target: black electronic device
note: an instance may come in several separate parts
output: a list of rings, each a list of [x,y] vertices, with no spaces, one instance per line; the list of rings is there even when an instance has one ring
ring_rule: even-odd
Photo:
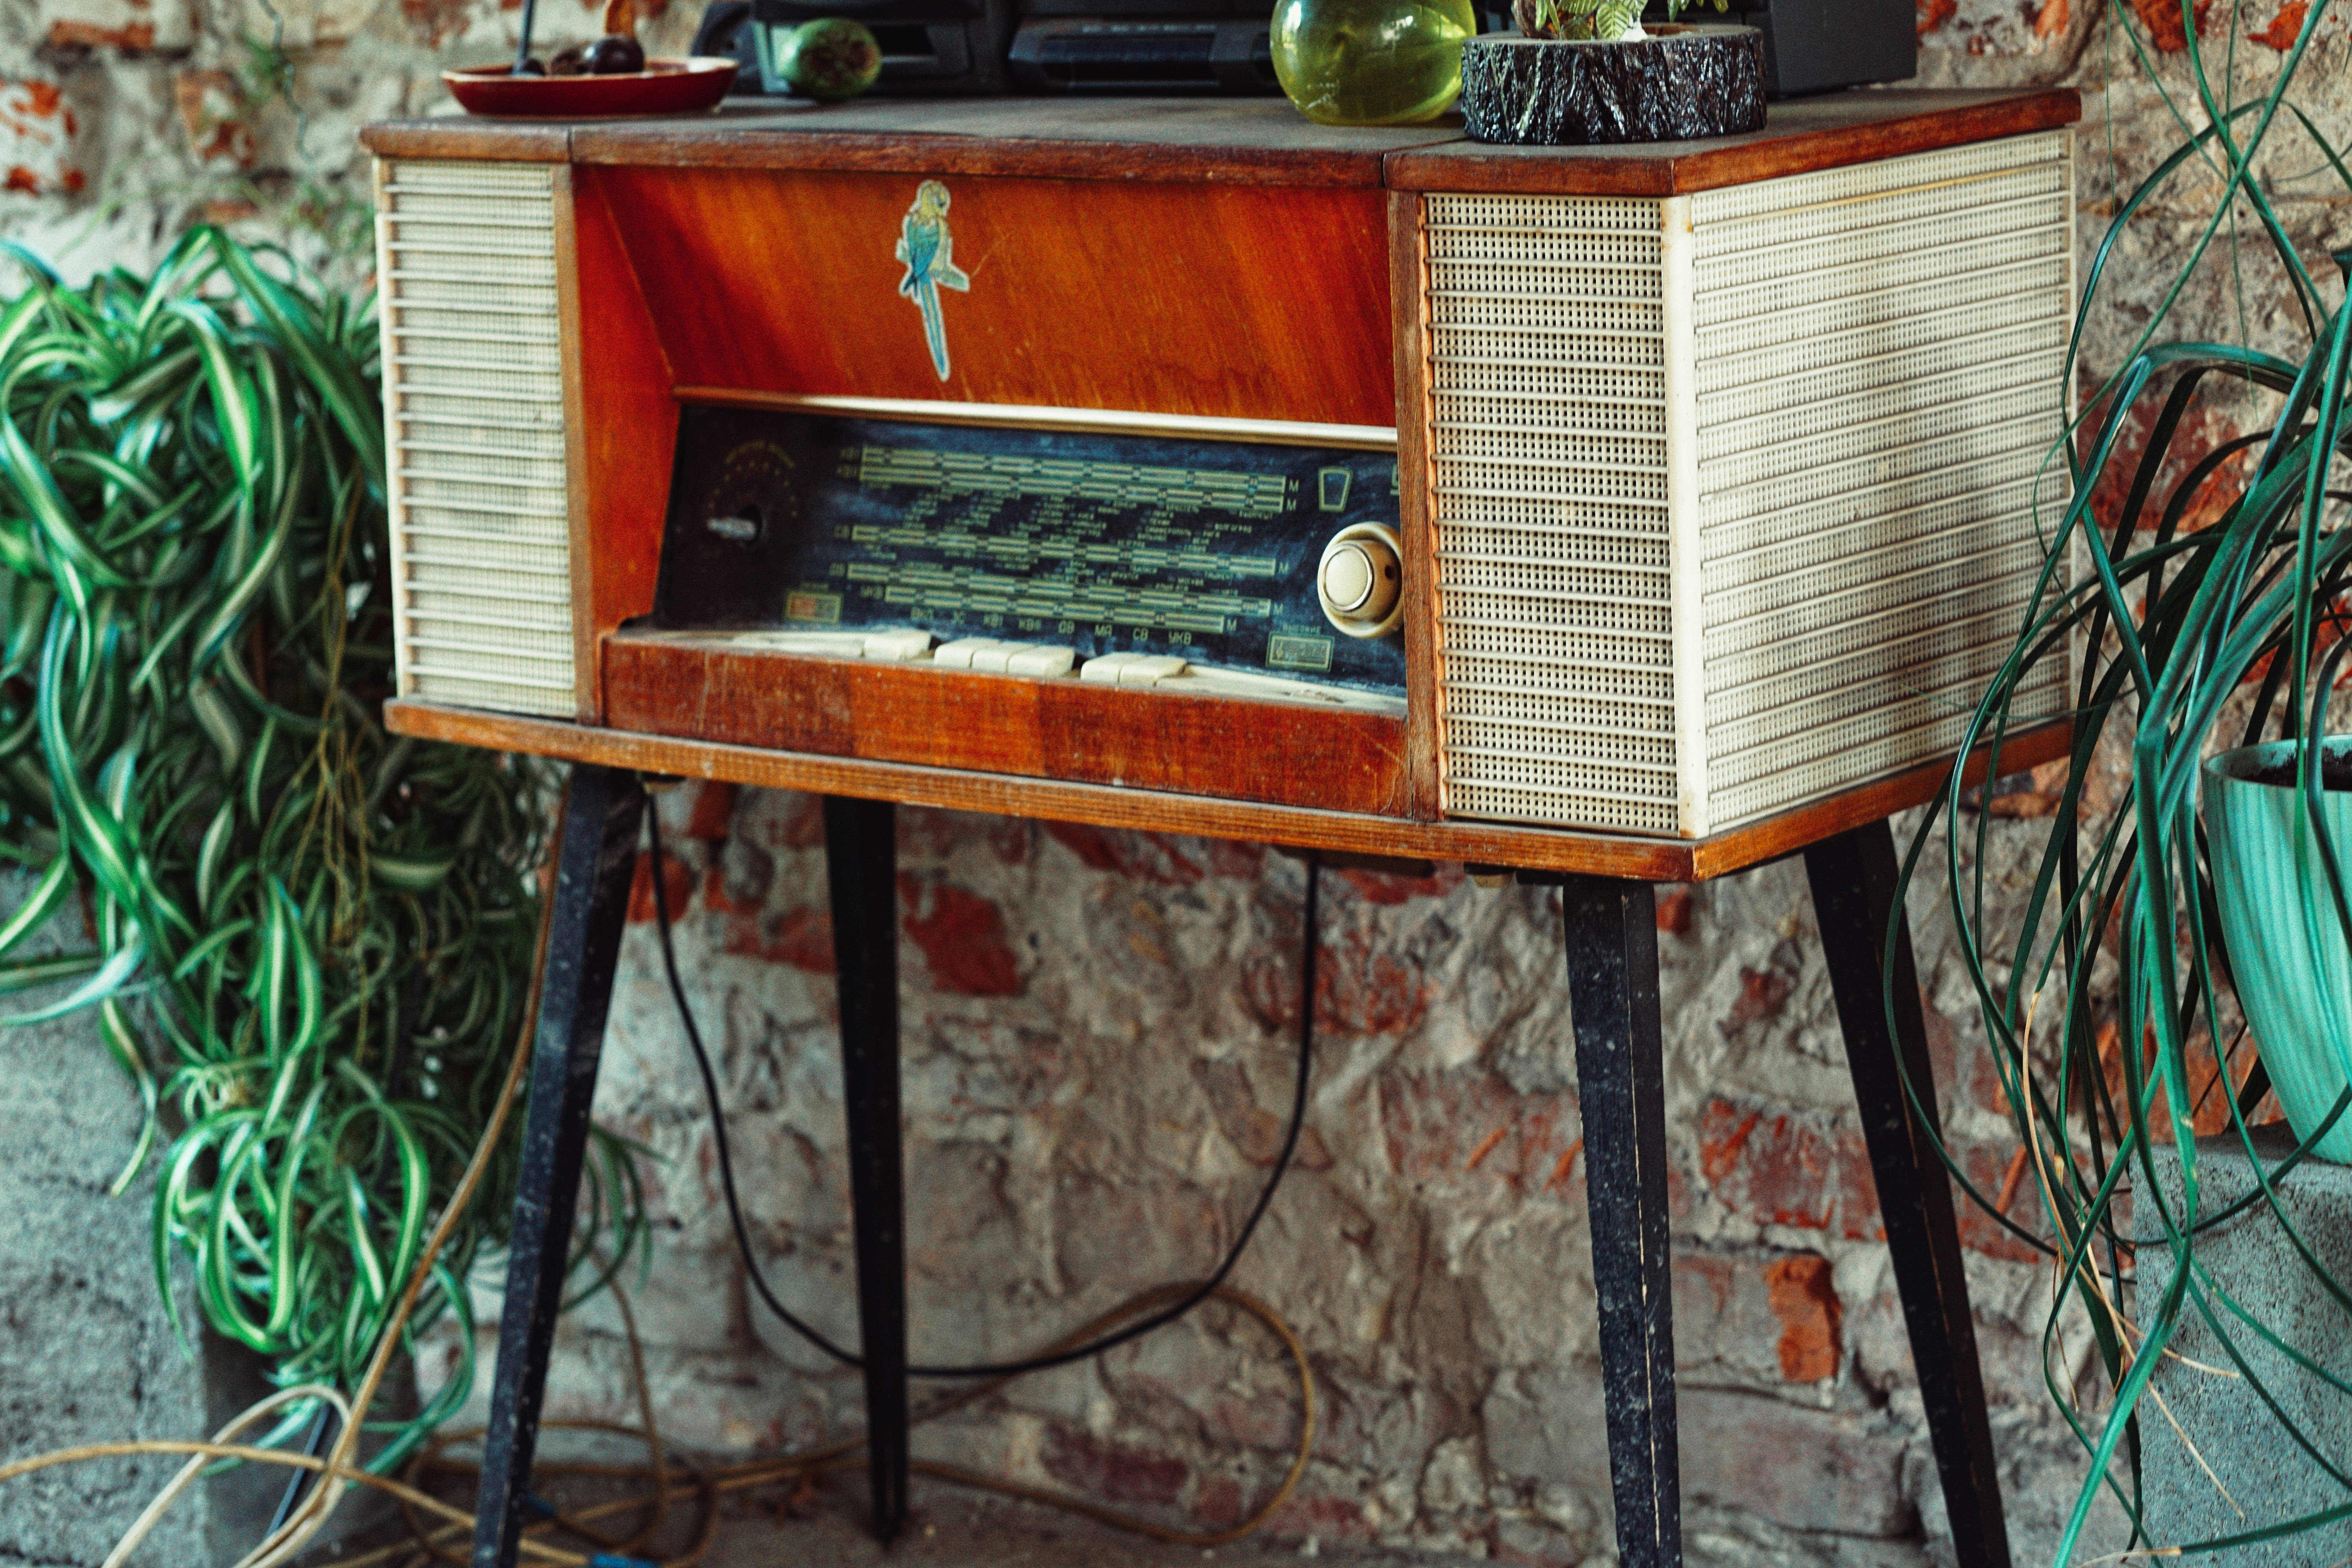
[[[1273,70],[1268,0],[717,0],[705,14],[694,52],[733,57],[741,63],[734,95],[782,95],[790,91],[775,64],[782,35],[806,20],[840,15],[861,22],[875,33],[884,56],[876,94],[907,96],[1021,92],[1158,95],[1274,95],[1282,90]]]
[[[1761,31],[1766,47],[1766,94],[1775,99],[1802,96],[1859,86],[1905,81],[1916,75],[1916,37],[1915,10],[1909,0],[1730,0],[1728,18]],[[1682,19],[1705,21],[1716,13],[1704,0],[1685,9]],[[1645,20],[1664,21],[1664,8],[1654,5]]]
[[[879,95],[943,95],[999,93],[1008,88],[1007,56],[1015,25],[1014,0],[751,0],[748,24],[763,92],[779,95],[790,91],[777,68],[776,47],[784,34],[806,21],[840,16],[860,22],[873,32],[883,54],[880,76],[871,91]]]
[[[1391,561],[1398,516],[1395,453],[1388,450],[913,422],[691,404],[683,410],[650,630],[665,632],[825,631],[916,626],[940,639],[1003,638],[1071,650],[1081,660],[1115,653],[1169,655],[1215,668],[1403,698],[1405,672],[1402,637],[1339,632],[1318,592],[1331,552],[1360,533]]]
[[[1013,81],[1021,89],[1037,92],[1278,94],[1282,89],[1274,71],[1269,23],[1263,17],[1200,17],[1185,19],[1039,16],[1022,22],[1009,55]]]

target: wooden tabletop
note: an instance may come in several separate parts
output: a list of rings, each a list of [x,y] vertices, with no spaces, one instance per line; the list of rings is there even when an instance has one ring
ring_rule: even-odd
[[[1113,827],[1161,831],[1343,853],[1594,875],[1655,882],[1697,882],[1752,867],[1931,799],[1950,779],[1949,761],[1926,764],[1703,839],[1677,840],[1611,833],[1466,821],[1427,822],[772,750],[674,738],[398,700],[384,708],[386,726],[394,733],[659,774]],[[2071,729],[2060,721],[2011,739],[2001,752],[2001,772],[2010,774],[2065,754]],[[1981,780],[1987,761],[1981,752],[1969,762],[1969,783]]]
[[[660,166],[736,167],[1311,185],[1383,185],[1394,189],[1648,196],[1674,195],[2067,125],[2080,117],[2079,97],[2069,89],[1937,90],[1866,89],[1770,105],[1765,129],[1738,136],[1676,143],[1576,148],[1509,148],[1469,142],[1455,119],[1423,127],[1347,128],[1315,125],[1280,99],[1047,99],[865,100],[838,106],[737,100],[700,116],[567,123],[462,117],[373,123],[361,135],[376,155]]]

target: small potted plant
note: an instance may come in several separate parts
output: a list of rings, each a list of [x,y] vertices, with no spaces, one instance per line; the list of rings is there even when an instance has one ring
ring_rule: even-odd
[[[1681,24],[1680,5],[1669,0],[1669,22],[1644,27],[1637,0],[1515,0],[1514,16],[1522,36],[1478,37],[1463,46],[1461,107],[1468,134],[1477,141],[1518,144],[1567,145],[1683,141],[1756,131],[1765,124],[1766,61],[1762,33],[1744,26]]]

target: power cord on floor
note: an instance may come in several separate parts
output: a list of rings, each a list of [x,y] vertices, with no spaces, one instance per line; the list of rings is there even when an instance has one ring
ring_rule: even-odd
[[[1111,1334],[1061,1351],[1014,1362],[962,1365],[909,1365],[909,1376],[931,1379],[1007,1377],[1053,1368],[1097,1356],[1180,1319],[1219,1289],[1240,1258],[1287,1171],[1301,1133],[1307,1103],[1314,1037],[1319,867],[1308,859],[1304,902],[1297,1059],[1289,1120],[1274,1168],[1234,1240],[1213,1273],[1165,1307]],[[722,1193],[746,1275],[762,1304],[793,1332],[845,1366],[863,1367],[863,1357],[844,1348],[786,1308],[776,1297],[754,1252],[738,1197],[724,1110],[715,1074],[682,984],[675,952],[657,810],[646,813],[653,860],[651,879],[660,946],[667,984],[703,1086],[709,1111]]]

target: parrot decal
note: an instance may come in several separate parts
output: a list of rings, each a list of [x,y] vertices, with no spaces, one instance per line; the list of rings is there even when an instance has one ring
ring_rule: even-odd
[[[939,289],[943,288],[968,292],[971,279],[954,266],[951,255],[952,241],[945,220],[950,195],[942,183],[923,181],[903,222],[894,255],[907,268],[898,292],[914,301],[920,313],[932,363],[941,383],[949,379],[950,361]]]

